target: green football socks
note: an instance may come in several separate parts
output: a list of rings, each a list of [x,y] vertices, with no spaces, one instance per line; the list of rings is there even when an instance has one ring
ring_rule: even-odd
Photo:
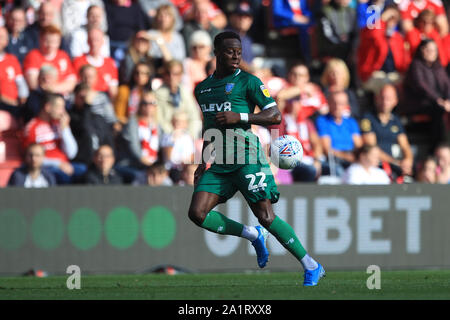
[[[302,258],[306,256],[306,251],[297,237],[292,227],[287,223],[277,216],[276,216],[272,223],[268,229],[269,232],[274,235],[281,244],[292,254],[301,262]]]
[[[244,226],[244,225],[240,223],[228,218],[222,214],[218,212],[213,210],[208,213],[201,226],[203,228],[216,233],[228,235],[241,236]]]

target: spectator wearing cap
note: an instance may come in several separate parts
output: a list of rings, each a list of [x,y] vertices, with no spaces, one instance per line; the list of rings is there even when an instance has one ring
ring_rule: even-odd
[[[103,31],[99,29],[90,29],[88,32],[88,37],[89,51],[88,53],[74,59],[73,63],[75,71],[78,75],[82,66],[88,64],[94,67],[97,71],[97,79],[94,88],[95,90],[108,93],[110,98],[114,100],[117,94],[118,86],[118,70],[113,59],[109,57],[104,57],[102,50],[105,40]]]
[[[240,35],[242,47],[242,55],[241,68],[245,70],[250,70],[254,57],[252,49],[253,42],[252,38],[248,35],[248,31],[249,31],[253,23],[253,12],[251,6],[246,2],[242,2],[237,5],[235,10],[230,14],[229,19],[229,23],[225,30],[232,31]]]
[[[65,51],[59,49],[61,41],[61,32],[56,26],[48,26],[43,28],[42,27],[39,37],[39,49],[34,49],[27,54],[24,61],[24,74],[29,88],[33,90],[37,88],[38,84],[39,70],[45,64],[49,64],[56,68],[58,72],[58,81],[52,91],[62,94],[68,94],[72,92],[76,84],[77,80],[73,67],[71,59]]]
[[[87,19],[86,24],[80,26],[73,31],[67,36],[69,44],[71,58],[75,58],[81,56],[88,53],[90,48],[88,41],[88,30],[93,29],[99,29],[106,32],[106,20],[103,6],[97,5],[91,5],[87,10]],[[101,51],[102,56],[106,57],[110,57],[110,46],[108,34],[104,34],[104,42]]]
[[[206,70],[206,66],[208,62],[212,59],[212,42],[210,37],[207,32],[202,30],[198,30],[193,33],[190,40],[189,57],[184,60],[184,74],[183,83],[185,87],[193,92],[196,85],[207,77]]]

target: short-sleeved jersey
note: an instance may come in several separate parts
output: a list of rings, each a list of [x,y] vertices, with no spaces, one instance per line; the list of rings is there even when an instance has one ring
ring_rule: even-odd
[[[14,55],[6,53],[0,59],[0,94],[8,98],[15,100],[18,98],[18,89],[16,83],[17,77],[22,77],[22,70],[20,64],[18,60]]]
[[[94,89],[99,91],[108,92],[110,86],[118,86],[118,70],[113,59],[109,57],[103,57],[97,60],[91,56],[87,54],[74,58],[73,62],[74,68],[77,75],[79,78],[79,72],[82,67],[87,64],[91,65],[96,68],[97,72],[97,81],[94,87]]]
[[[398,136],[405,133],[403,126],[400,120],[396,115],[392,114],[387,124],[382,123],[378,117],[371,113],[366,113],[363,117],[360,123],[361,133],[366,134],[372,132],[376,135],[377,145],[386,153],[392,156],[397,156],[396,151],[398,148]]]
[[[261,161],[266,161],[262,148],[256,135],[251,132],[251,125],[243,122],[227,127],[219,127],[215,120],[215,116],[219,112],[232,111],[238,113],[253,113],[257,104],[262,110],[276,106],[276,103],[269,93],[260,79],[238,68],[233,74],[221,79],[217,78],[214,73],[196,86],[194,93],[203,114],[203,128],[205,140],[210,140],[209,136],[214,136],[215,146],[219,146],[214,133],[220,132],[223,144],[223,148],[220,150],[216,148],[216,156],[215,161],[209,170],[216,172],[231,172],[238,169],[243,165],[248,164],[261,163]]]
[[[68,55],[62,50],[58,50],[54,58],[49,60],[46,59],[38,49],[34,49],[28,53],[24,61],[24,74],[32,70],[38,72],[43,65],[47,64],[51,65],[57,69],[58,73],[58,77],[59,81],[64,81],[70,76],[76,77],[75,75],[72,63]]]

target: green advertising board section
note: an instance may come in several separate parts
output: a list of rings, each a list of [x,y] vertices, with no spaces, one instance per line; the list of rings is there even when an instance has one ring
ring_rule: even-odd
[[[188,187],[60,187],[38,190],[11,188],[0,189],[0,274],[19,274],[31,269],[42,269],[52,273],[63,274],[69,265],[78,265],[84,273],[127,273],[144,272],[160,264],[170,264],[196,271],[236,271],[257,269],[255,255],[249,242],[241,238],[214,234],[198,228],[186,217],[193,189]],[[450,268],[450,211],[449,187],[433,185],[371,186],[334,186],[296,185],[280,187],[281,197],[275,208],[275,213],[291,224],[310,254],[330,269],[361,269],[373,264],[392,269],[435,267]],[[271,236],[267,242],[271,255],[267,270],[299,270],[301,265]],[[238,195],[227,203],[219,206],[219,211],[243,223],[252,225],[258,223],[242,197]]]

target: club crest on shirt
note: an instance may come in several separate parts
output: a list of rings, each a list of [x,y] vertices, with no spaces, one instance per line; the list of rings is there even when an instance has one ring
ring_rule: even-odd
[[[266,89],[264,85],[261,85],[260,88],[262,92],[264,95],[265,96],[268,98],[270,98],[270,94],[268,90],[269,89]]]
[[[225,86],[225,92],[226,94],[230,94],[232,90],[233,89],[235,84],[233,83],[227,83]]]

